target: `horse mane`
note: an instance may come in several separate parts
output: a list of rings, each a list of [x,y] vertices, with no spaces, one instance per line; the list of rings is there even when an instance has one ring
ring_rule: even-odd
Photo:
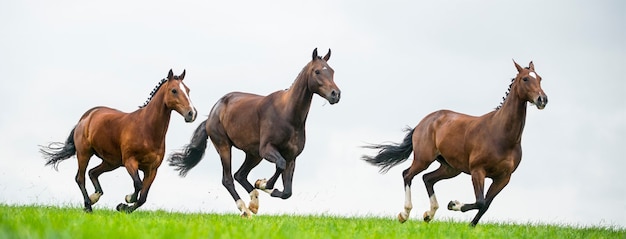
[[[515,78],[512,78],[511,81],[510,85],[509,85],[504,97],[502,97],[502,101],[499,105],[499,106],[496,107],[495,110],[499,110],[503,105],[509,94],[511,90],[511,88],[515,80]],[[526,69],[531,69],[528,67],[523,67]]]
[[[168,80],[167,78],[163,78],[154,88],[150,93],[150,95],[148,99],[146,101],[142,106],[139,106],[139,108],[143,108],[146,107],[151,100],[162,85]]]
[[[496,111],[500,109],[502,107],[508,96],[510,94],[511,88],[515,80],[515,78],[514,77],[511,81],[511,83],[509,85],[504,97],[502,97],[502,101],[495,109]]]

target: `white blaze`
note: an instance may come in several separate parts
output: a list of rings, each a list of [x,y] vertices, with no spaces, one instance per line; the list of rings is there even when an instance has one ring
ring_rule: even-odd
[[[537,79],[537,76],[535,72],[530,72],[529,75],[536,79]]]
[[[179,86],[181,90],[182,91],[184,96],[187,100],[188,101],[190,106],[193,108],[196,108],[193,105],[193,104],[188,94],[187,93],[186,89],[184,85],[181,80],[181,83],[180,81]]]

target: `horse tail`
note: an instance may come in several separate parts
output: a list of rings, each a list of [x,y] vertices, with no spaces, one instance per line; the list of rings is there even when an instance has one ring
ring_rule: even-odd
[[[189,170],[196,166],[202,158],[205,152],[207,145],[208,138],[208,134],[206,131],[206,127],[207,119],[200,124],[194,132],[190,143],[184,146],[181,152],[175,152],[171,154],[168,160],[170,166],[176,167],[175,171],[179,171],[179,175],[182,177],[186,176]]]
[[[40,152],[47,161],[45,165],[52,165],[55,170],[58,170],[58,165],[60,162],[73,156],[76,154],[76,150],[74,142],[74,134],[76,125],[71,131],[68,137],[64,143],[58,142],[52,142],[46,146],[40,145]]]
[[[379,150],[378,154],[374,157],[370,156],[362,156],[362,159],[371,164],[380,167],[380,173],[386,173],[390,169],[395,166],[407,160],[413,150],[412,136],[414,132],[414,128],[408,128],[408,127],[404,130],[408,132],[400,144],[393,143],[387,144],[372,145],[362,146],[365,148],[375,149]]]

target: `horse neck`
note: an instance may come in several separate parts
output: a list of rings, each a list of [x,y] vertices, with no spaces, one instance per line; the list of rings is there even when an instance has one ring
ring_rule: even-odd
[[[144,108],[140,109],[138,113],[140,119],[138,119],[140,128],[149,135],[153,136],[152,138],[162,141],[165,137],[168,128],[171,115],[171,110],[166,107],[164,103],[163,94],[157,93]]]
[[[493,117],[496,123],[497,131],[506,140],[512,143],[521,143],[521,137],[525,123],[527,109],[527,105],[526,101],[519,98],[515,92],[517,86],[513,85],[509,94],[503,103],[502,107],[495,111]]]
[[[308,64],[300,73],[290,88],[285,92],[285,96],[284,100],[285,104],[285,114],[290,120],[294,125],[300,125],[303,127],[306,121],[311,104],[313,95],[314,93],[309,89],[308,84],[308,74],[306,74],[308,68]]]

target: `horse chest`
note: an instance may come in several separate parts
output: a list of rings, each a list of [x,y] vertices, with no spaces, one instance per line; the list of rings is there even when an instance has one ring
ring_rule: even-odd
[[[290,133],[288,137],[285,140],[285,142],[281,148],[281,154],[286,158],[294,159],[302,152],[304,148],[305,142],[304,130],[294,130],[294,131]]]

